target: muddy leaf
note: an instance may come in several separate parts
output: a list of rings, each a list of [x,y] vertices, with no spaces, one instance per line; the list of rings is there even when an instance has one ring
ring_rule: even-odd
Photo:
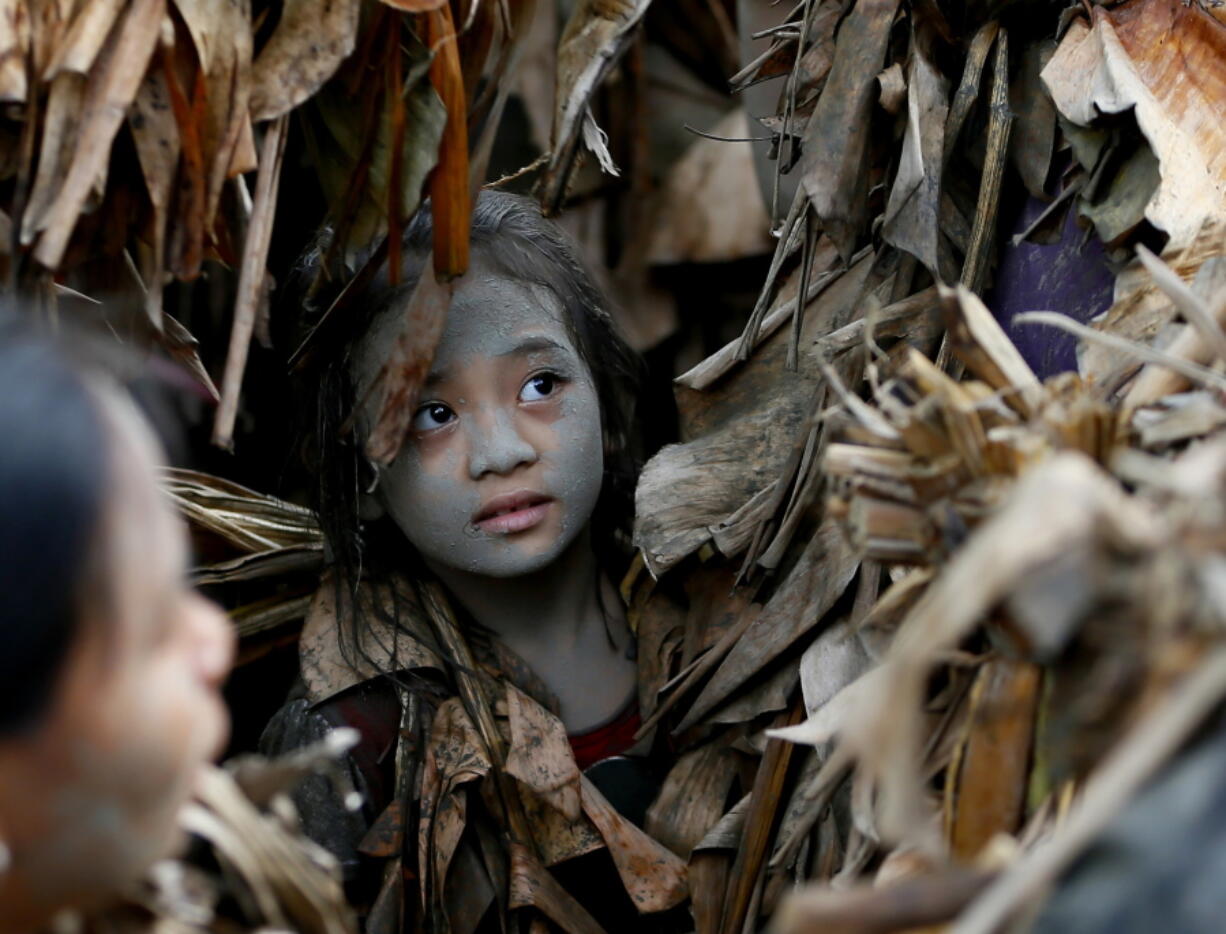
[[[545,171],[540,198],[546,213],[554,213],[559,209],[574,162],[591,99],[597,87],[624,51],[635,28],[649,7],[651,0],[580,0],[573,8],[559,41],[557,57],[557,75],[549,163]]]
[[[313,95],[334,73],[344,59],[353,51],[356,40],[360,0],[325,0],[321,3],[308,0],[289,0],[284,5],[276,29],[253,62],[251,74],[250,109],[252,120],[259,121],[272,119],[285,113]]]
[[[872,110],[877,97],[876,77],[883,68],[888,37],[899,0],[858,0],[842,24],[837,38],[834,60],[822,94],[807,127],[802,165],[804,188],[824,228],[846,262],[850,262],[867,224],[868,163],[866,157]]]
[[[581,812],[579,781],[580,773],[573,756],[565,728],[559,719],[520,691],[509,685],[506,693],[511,739],[505,770],[572,822],[579,820]]]
[[[522,844],[512,843],[510,847],[510,893],[509,908],[534,907],[569,934],[604,934],[604,929],[553,877]]]
[[[820,623],[826,612],[843,593],[859,566],[859,560],[836,523],[829,519],[811,540],[784,581],[723,662],[697,699],[678,728],[682,730],[696,722],[724,701],[750,678]]]
[[[418,837],[418,865],[423,877],[421,889],[423,899],[431,892],[441,892],[448,868],[467,822],[466,792],[460,786],[481,778],[490,772],[491,764],[484,751],[484,745],[458,696],[443,702],[436,712],[427,749],[421,784],[421,827]]]
[[[605,841],[626,891],[640,913],[664,911],[681,903],[688,895],[686,869],[682,860],[623,817],[608,802],[588,779],[582,778],[582,804],[584,812],[591,820]]]
[[[605,847],[605,843],[593,825],[584,815],[573,821],[563,815],[557,807],[523,788],[520,797],[533,834],[533,840],[539,849],[541,861],[547,866],[552,866]]]
[[[433,640],[419,604],[410,589],[402,583],[396,585],[396,594],[365,585],[358,599],[381,602],[380,611],[364,613],[364,626],[359,630],[360,646],[353,663],[346,659],[341,648],[342,632],[337,613],[335,580],[328,574],[316,593],[306,618],[299,645],[300,670],[311,702],[317,703],[384,672],[423,669],[445,670],[442,659],[433,647]],[[393,627],[384,620],[395,618],[399,626]]]
[[[907,99],[907,124],[898,171],[887,204],[882,236],[886,241],[916,257],[935,277],[938,272],[937,256],[945,124],[947,119],[947,82],[919,49],[914,49],[909,70]]]
[[[166,228],[177,175],[181,148],[178,130],[164,74],[156,68],[151,68],[137,92],[129,122],[153,212],[152,246],[148,263],[143,272],[146,290],[145,308],[150,320],[158,327],[162,327],[162,297],[165,275]]]
[[[682,755],[667,776],[655,801],[648,810],[645,827],[649,835],[662,843],[678,856],[689,858],[694,848],[723,816],[726,800],[736,776],[736,764],[732,752],[717,742],[710,742]]]
[[[414,413],[418,392],[425,379],[444,325],[454,287],[451,283],[439,283],[432,271],[422,275],[410,294],[404,297],[404,323],[385,365],[379,376],[382,391],[378,414],[367,445],[368,454],[377,462],[388,465],[397,455]]]

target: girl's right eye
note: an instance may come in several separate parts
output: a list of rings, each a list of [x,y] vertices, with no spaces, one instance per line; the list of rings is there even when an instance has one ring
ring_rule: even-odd
[[[451,422],[455,417],[455,413],[447,406],[441,403],[429,403],[420,407],[415,414],[412,423],[413,430],[423,432],[440,428]]]

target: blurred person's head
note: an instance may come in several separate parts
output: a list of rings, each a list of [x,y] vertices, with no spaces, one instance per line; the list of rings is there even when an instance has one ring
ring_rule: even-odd
[[[233,634],[224,616],[188,586],[186,532],[157,485],[158,445],[132,405],[102,380],[83,376],[49,346],[12,321],[0,320],[0,931],[30,930],[59,909],[100,903],[137,878],[152,862],[173,852],[181,840],[176,819],[202,764],[218,753],[229,727],[219,688],[232,660]]]

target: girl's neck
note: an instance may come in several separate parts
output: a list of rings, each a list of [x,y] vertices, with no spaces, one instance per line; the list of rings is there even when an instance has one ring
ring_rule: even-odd
[[[635,688],[635,664],[626,656],[630,635],[615,591],[599,571],[588,533],[584,533],[553,563],[537,572],[511,578],[494,578],[432,565],[431,569],[478,624],[489,630],[534,670],[560,701],[563,721],[570,733],[581,732],[607,720],[622,710]]]
[[[478,624],[491,631],[520,655],[538,646],[561,651],[578,640],[584,630],[594,624],[604,627],[605,623],[598,592],[600,576],[588,533],[577,536],[570,547],[548,566],[529,574],[506,578],[495,578],[431,564],[431,569]]]

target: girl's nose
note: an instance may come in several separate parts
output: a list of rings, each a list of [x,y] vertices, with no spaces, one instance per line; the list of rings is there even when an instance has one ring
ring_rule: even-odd
[[[534,463],[537,458],[537,451],[518,431],[513,421],[506,413],[497,412],[488,418],[481,418],[473,420],[470,435],[469,473],[472,480],[478,480],[487,473],[508,474],[520,465]]]

